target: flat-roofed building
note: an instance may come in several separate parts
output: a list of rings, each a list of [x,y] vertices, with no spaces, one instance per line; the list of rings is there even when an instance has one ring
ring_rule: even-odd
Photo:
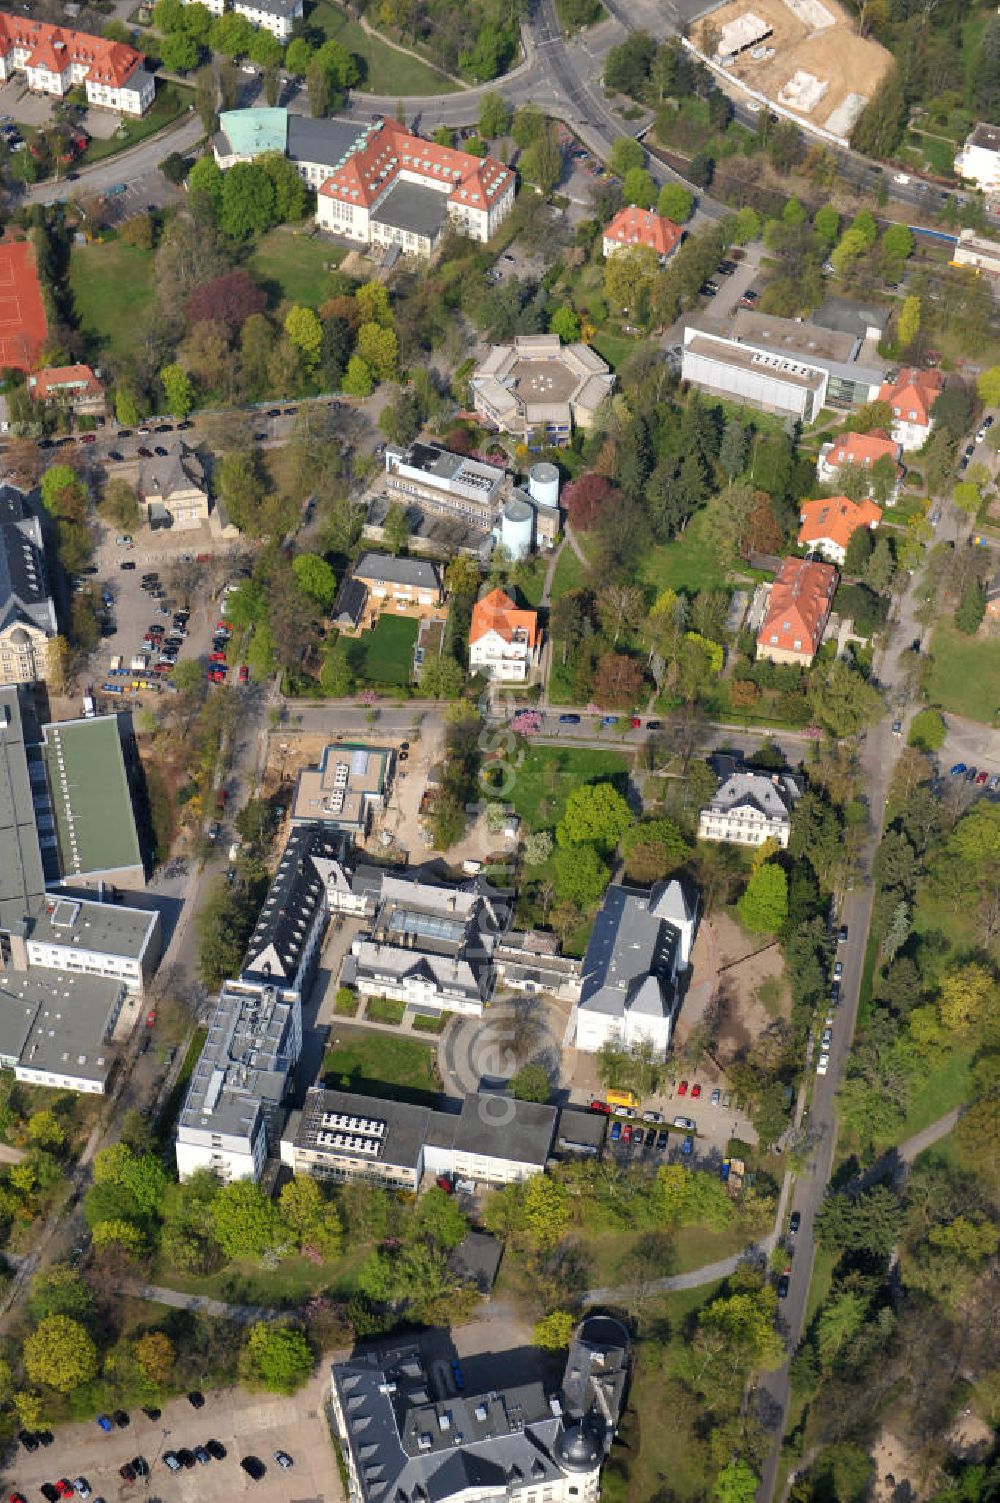
[[[969,228],[959,230],[958,242],[953,252],[951,262],[953,266],[969,269],[992,276],[1000,276],[1000,242],[990,239]]]
[[[395,1102],[379,1097],[317,1087],[310,1090],[303,1111],[290,1118],[281,1146],[282,1161],[296,1173],[305,1172],[333,1180],[359,1179],[416,1192],[424,1175],[449,1176],[487,1184],[516,1183],[543,1172],[552,1148],[557,1112],[554,1107],[519,1101],[502,1094],[479,1092],[465,1097],[458,1112]]]
[[[129,993],[141,993],[154,974],[161,951],[160,912],[76,898],[67,894],[51,893],[32,912],[25,938],[28,965],[119,980]]]
[[[365,745],[354,742],[336,742],[325,747],[318,766],[303,769],[299,772],[291,812],[293,825],[309,822],[359,838],[367,834],[375,811],[383,806],[388,794],[396,755],[391,748]]]
[[[225,1182],[245,1178],[259,1180],[270,1151],[276,1154],[285,1119],[285,1109],[290,1077],[302,1049],[301,994],[292,988],[242,979],[226,981],[221,989],[204,1048],[194,1070],[177,1126],[175,1152],[178,1175],[183,1181],[199,1170],[208,1168]]]
[[[511,480],[505,470],[444,449],[437,445],[418,440],[406,446],[387,445],[385,455],[385,490],[416,503],[423,509],[442,515],[459,516],[472,525],[487,530],[493,526],[504,498],[510,492]]]
[[[492,345],[469,381],[475,410],[490,424],[526,442],[530,448],[569,444],[574,427],[590,428],[601,405],[614,388],[615,378],[605,361],[585,343],[563,345],[558,335],[517,336],[511,345]]]
[[[118,1055],[111,1038],[126,992],[121,981],[37,967],[23,972],[8,966],[0,975],[0,1064],[13,1069],[15,1078],[26,1083],[90,1094],[105,1094]]]
[[[681,376],[705,390],[742,401],[766,411],[792,415],[803,421],[812,421],[826,405],[850,409],[875,399],[883,379],[884,365],[859,363],[864,341],[856,334],[740,310],[728,321],[724,330],[714,326],[710,317],[690,322],[684,328]]]
[[[90,885],[102,881],[145,883],[145,866],[134,809],[133,784],[138,775],[138,757],[129,715],[110,715],[45,724],[43,752],[62,875],[67,882]]]
[[[40,754],[40,732],[27,691],[9,687],[0,689],[0,932],[24,925],[31,910],[42,901],[48,881],[58,879],[58,864],[52,836],[44,854],[37,821],[46,819],[47,799],[44,768]]]

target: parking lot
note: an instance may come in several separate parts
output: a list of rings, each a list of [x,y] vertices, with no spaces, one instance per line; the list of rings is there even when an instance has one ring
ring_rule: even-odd
[[[99,702],[108,699],[107,709],[121,702],[102,694],[102,684],[115,681],[109,677],[113,658],[121,657],[126,668],[135,654],[146,653],[152,665],[159,654],[143,644],[143,638],[151,624],[162,627],[165,635],[173,629],[172,614],[166,614],[159,608],[190,608],[187,636],[178,646],[178,662],[195,656],[205,663],[212,650],[212,633],[220,614],[216,576],[221,568],[210,559],[179,551],[165,552],[160,558],[154,535],[148,547],[117,545],[114,529],[106,529],[94,558],[99,571],[92,582],[112,600],[110,611],[114,634],[103,637],[91,660],[90,671]],[[142,575],[148,572],[156,572],[166,597],[160,601],[142,587]],[[128,704],[154,704],[161,697],[154,689],[127,696]],[[122,563],[134,563],[134,569],[122,569]]]
[[[322,1404],[329,1387],[328,1370],[321,1369],[306,1388],[289,1398],[230,1389],[206,1393],[204,1407],[197,1411],[183,1398],[167,1402],[158,1421],[152,1421],[139,1410],[132,1411],[130,1427],[106,1434],[93,1422],[60,1427],[51,1446],[29,1454],[18,1445],[16,1457],[5,1468],[5,1491],[19,1490],[27,1498],[38,1498],[41,1484],[83,1476],[94,1497],[123,1503],[146,1496],[160,1497],[164,1503],[215,1503],[247,1492],[259,1503],[288,1503],[292,1499],[321,1503],[335,1503],[343,1497]],[[161,1458],[164,1451],[201,1446],[211,1438],[225,1447],[227,1457],[172,1474]],[[145,1458],[151,1474],[134,1482],[123,1481],[118,1469],[138,1454]],[[267,1470],[255,1483],[239,1464],[247,1455],[260,1458]],[[280,1448],[292,1456],[293,1466],[285,1472],[273,1461],[273,1453]]]

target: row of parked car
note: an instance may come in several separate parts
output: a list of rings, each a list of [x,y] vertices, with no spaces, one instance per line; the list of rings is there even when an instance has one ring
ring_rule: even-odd
[[[981,787],[985,786],[989,792],[994,792],[1000,790],[1000,774],[991,775],[985,770],[979,770],[975,765],[969,766],[961,761],[954,764],[950,769],[950,776],[955,777],[962,777],[967,782]]]

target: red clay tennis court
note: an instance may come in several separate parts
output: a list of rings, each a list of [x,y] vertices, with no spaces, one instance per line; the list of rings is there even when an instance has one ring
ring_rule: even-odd
[[[27,241],[0,243],[0,367],[16,368],[27,372],[34,368],[44,347],[47,326],[33,249]]]

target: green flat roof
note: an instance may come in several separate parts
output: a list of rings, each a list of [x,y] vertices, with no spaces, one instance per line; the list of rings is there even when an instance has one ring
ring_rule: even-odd
[[[44,729],[44,754],[63,872],[67,877],[143,866],[117,716],[108,716],[49,724]]]
[[[285,152],[287,135],[287,111],[282,108],[263,107],[222,112],[219,118],[221,130],[227,139],[234,155],[252,155],[272,151]]]

